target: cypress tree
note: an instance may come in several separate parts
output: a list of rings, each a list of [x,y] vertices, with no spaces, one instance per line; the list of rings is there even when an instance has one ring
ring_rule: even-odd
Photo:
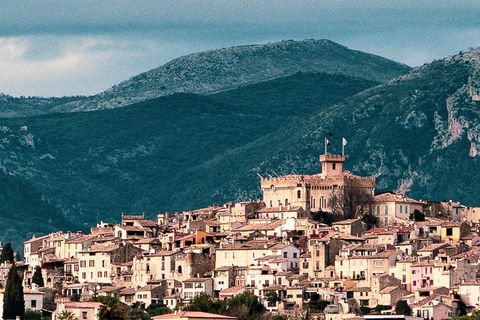
[[[4,302],[3,319],[15,319],[17,315],[23,318],[25,313],[25,307],[24,296],[23,291],[22,280],[17,271],[15,262],[13,262],[9,272],[5,288],[4,298]]]
[[[40,287],[44,287],[44,282],[41,270],[42,269],[38,266],[36,266],[35,271],[32,278],[32,282],[36,284]]]
[[[8,261],[13,262],[14,260],[14,253],[10,242],[9,242],[4,245],[1,256],[0,257],[0,263],[2,263]]]

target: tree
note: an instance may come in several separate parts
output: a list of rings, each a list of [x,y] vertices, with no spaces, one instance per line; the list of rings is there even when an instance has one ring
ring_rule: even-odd
[[[404,300],[401,300],[397,301],[395,309],[396,314],[401,314],[410,316],[411,314],[411,309],[407,302]]]
[[[147,313],[152,317],[157,315],[161,315],[165,314],[172,313],[172,310],[171,310],[162,303],[160,302],[161,303],[150,304],[146,309]]]
[[[36,310],[28,309],[26,310],[25,311],[25,315],[23,319],[28,320],[42,320],[42,313],[40,310]]]
[[[323,311],[330,302],[325,300],[321,300],[319,294],[317,293],[313,293],[307,305],[313,312],[323,312]]]
[[[373,195],[366,189],[351,187],[346,186],[346,187],[333,192],[328,202],[329,206],[331,210],[334,215],[339,217],[340,220],[347,219],[351,219],[361,217],[368,212],[374,201]]]
[[[198,311],[219,314],[225,314],[225,310],[226,306],[224,301],[214,299],[210,296],[206,294],[200,294],[192,299],[189,305],[186,306],[182,309],[185,311]]]
[[[98,314],[98,316],[100,320],[124,320],[127,314],[127,311],[122,303],[119,302],[112,306],[110,306],[103,304],[101,305]]]
[[[416,209],[409,215],[410,220],[419,221],[425,221],[425,214],[421,212],[417,209]]]
[[[367,229],[370,229],[376,226],[378,221],[377,217],[375,215],[368,213],[366,214],[364,214],[361,219],[363,222],[367,224]]]
[[[246,320],[261,319],[263,316],[266,310],[263,304],[259,301],[257,296],[249,292],[245,292],[240,295],[238,295],[228,300],[227,301],[227,315],[236,317],[240,320]]]
[[[15,262],[13,262],[9,272],[5,288],[4,298],[4,302],[3,319],[14,319],[18,316],[24,319],[25,311],[25,307],[24,296],[23,291],[22,280],[17,271]]]
[[[74,320],[74,314],[72,312],[65,310],[63,311],[57,315],[57,319],[60,320]]]
[[[3,263],[7,261],[12,262],[14,261],[14,252],[13,250],[10,242],[9,242],[5,244],[3,248],[2,253],[0,256],[0,263]]]
[[[39,266],[36,266],[35,271],[32,278],[32,282],[36,284],[40,287],[44,287],[44,282],[41,269]]]

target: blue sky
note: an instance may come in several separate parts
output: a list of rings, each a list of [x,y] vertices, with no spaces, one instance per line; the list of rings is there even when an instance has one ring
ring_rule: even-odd
[[[243,0],[229,1],[197,0],[151,1],[90,1],[86,0],[54,1],[16,1],[10,0],[3,3],[0,13],[0,92],[16,96],[51,96],[95,94],[135,75],[159,66],[177,57],[190,53],[238,45],[263,43],[291,39],[329,39],[352,48],[372,53],[414,66],[480,46],[480,7],[477,1],[392,1],[354,0],[251,1]]]

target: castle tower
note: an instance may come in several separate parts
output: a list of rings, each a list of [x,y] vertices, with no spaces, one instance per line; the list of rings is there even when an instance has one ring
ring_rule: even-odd
[[[322,167],[322,173],[321,171],[322,176],[329,176],[342,174],[343,170],[343,163],[345,160],[345,155],[341,154],[342,155],[322,154],[324,155],[320,155],[319,159]]]

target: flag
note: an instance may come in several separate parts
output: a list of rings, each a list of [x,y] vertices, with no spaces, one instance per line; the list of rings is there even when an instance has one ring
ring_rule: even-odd
[[[326,140],[326,145],[329,146],[331,145],[329,140],[327,138]]]
[[[333,133],[330,131],[328,131],[328,135],[331,136],[333,136]]]
[[[344,137],[343,140],[343,146],[347,145],[347,141]]]

